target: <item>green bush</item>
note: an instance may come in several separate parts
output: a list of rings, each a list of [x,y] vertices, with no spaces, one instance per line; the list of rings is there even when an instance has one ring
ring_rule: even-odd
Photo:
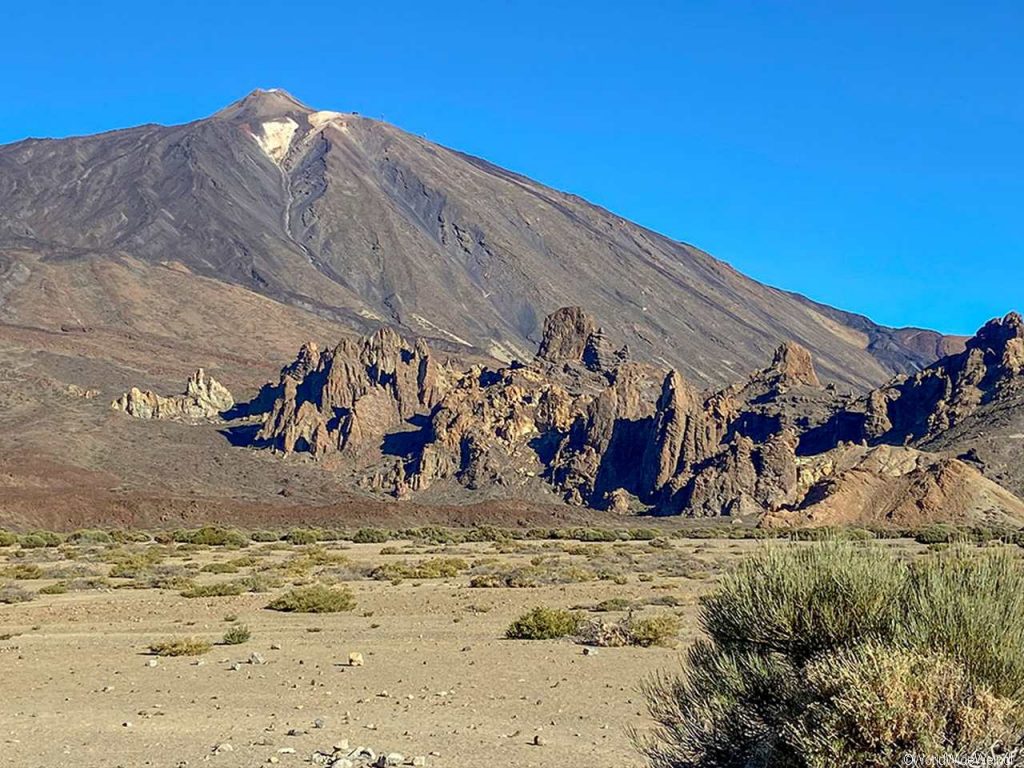
[[[680,621],[678,617],[668,614],[661,614],[647,617],[629,617],[624,623],[629,642],[628,644],[645,648],[656,646],[673,646],[680,629]]]
[[[221,641],[222,645],[235,645],[242,644],[251,639],[252,633],[248,626],[243,624],[239,624],[229,628],[225,633]]]
[[[113,540],[110,534],[102,530],[92,530],[82,529],[71,533],[67,538],[67,543],[80,545],[85,544],[111,544]]]
[[[0,530],[0,547],[9,547],[18,543],[18,536],[10,532],[4,530]]]
[[[287,540],[291,543],[297,545],[307,545],[316,544],[319,538],[317,530],[307,529],[294,529],[287,534]]]
[[[181,530],[172,532],[172,539],[176,542],[196,545],[209,546],[244,547],[249,545],[249,537],[237,530],[224,528],[217,526],[206,526],[195,530]]]
[[[353,610],[356,604],[353,595],[349,589],[342,587],[330,587],[319,583],[311,586],[295,588],[273,600],[266,608],[284,612],[311,613],[333,613]]]
[[[959,546],[909,562],[876,545],[830,541],[804,546],[771,546],[724,576],[717,590],[701,600],[700,623],[708,637],[691,646],[683,676],[661,675],[643,686],[656,729],[635,739],[654,768],[702,768],[758,765],[803,768],[834,766],[892,766],[906,752],[931,757],[987,750],[1008,735],[1024,734],[1024,562],[1006,547],[981,549]]]
[[[19,537],[19,544],[24,549],[33,549],[44,548],[48,546],[47,539],[42,536],[35,534],[27,534]]]
[[[948,524],[935,524],[926,527],[918,531],[914,537],[917,542],[924,544],[930,544],[949,543],[963,537],[955,526]]]
[[[353,535],[352,540],[355,543],[386,543],[394,538],[391,532],[387,530],[374,528],[361,528]]]
[[[580,614],[562,609],[554,609],[543,607],[536,607],[513,622],[506,630],[506,639],[540,640],[555,639],[575,634],[581,626],[582,619]]]

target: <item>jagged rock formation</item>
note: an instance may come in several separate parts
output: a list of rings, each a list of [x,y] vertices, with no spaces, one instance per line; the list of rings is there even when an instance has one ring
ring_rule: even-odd
[[[1011,313],[1004,318],[990,321],[966,345],[965,351],[945,358],[915,375],[899,378],[871,394],[865,405],[865,420],[862,437],[868,441],[901,444],[928,440],[963,422],[984,405],[1019,394],[1024,388],[1024,321],[1019,314]]]
[[[333,452],[366,447],[409,418],[434,408],[445,386],[440,366],[422,339],[410,347],[394,330],[384,328],[360,340],[345,340],[332,350],[321,352],[315,344],[305,344],[296,360],[282,371],[276,400],[257,437],[258,441],[287,452],[308,450],[317,457]]]
[[[1022,503],[961,461],[912,448],[866,447],[866,443],[905,442],[942,432],[995,399],[1020,392],[1024,374],[1021,322],[1014,316],[987,325],[961,353],[858,399],[821,383],[809,351],[790,341],[777,348],[768,366],[725,388],[700,391],[676,371],[628,361],[585,311],[570,306],[548,316],[535,360],[495,369],[478,364],[458,373],[454,365],[440,366],[424,341],[410,343],[384,328],[358,342],[344,342],[328,353],[308,344],[281,375],[276,399],[256,439],[286,452],[307,451],[317,457],[348,456],[368,467],[362,486],[400,496],[452,486],[489,493],[557,492],[567,503],[630,512],[763,518],[777,524],[850,521],[894,522],[942,515],[946,506],[951,517],[1024,518]]]
[[[205,420],[219,420],[223,414],[231,410],[235,402],[229,390],[213,378],[207,376],[201,367],[188,378],[184,395],[162,396],[150,391],[143,391],[134,387],[111,403],[111,408],[139,419],[160,419],[194,421]]]

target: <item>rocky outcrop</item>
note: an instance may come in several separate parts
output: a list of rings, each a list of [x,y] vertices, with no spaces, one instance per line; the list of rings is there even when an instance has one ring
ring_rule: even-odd
[[[139,419],[162,419],[188,421],[219,420],[223,414],[231,410],[236,402],[228,389],[211,377],[207,376],[201,367],[188,378],[185,393],[181,395],[162,396],[152,391],[144,391],[134,387],[111,403],[111,408]]]
[[[256,439],[286,452],[308,451],[315,457],[350,456],[366,467],[361,485],[397,496],[455,488],[511,495],[556,492],[567,502],[629,514],[640,511],[708,517],[729,516],[809,523],[831,519],[859,504],[866,519],[885,521],[912,517],[913,505],[924,515],[935,515],[944,503],[970,517],[989,502],[1011,518],[1017,514],[1013,494],[999,495],[965,462],[909,448],[874,450],[868,444],[913,440],[918,424],[940,432],[1005,394],[1020,392],[1024,361],[1021,322],[1014,316],[990,324],[957,355],[858,399],[821,384],[808,350],[793,342],[780,344],[768,365],[726,388],[701,391],[677,372],[628,361],[588,314],[571,306],[548,316],[536,360],[498,368],[476,365],[457,372],[453,365],[440,365],[423,341],[409,342],[387,328],[324,352],[309,343],[282,372],[273,403]],[[956,492],[956,482],[968,483],[963,493]]]
[[[884,445],[873,447],[845,445],[818,456],[800,460],[799,499],[784,509],[774,511],[763,519],[766,525],[861,525],[914,527],[935,522],[1005,524],[1019,524],[1024,518],[1024,502],[965,463],[954,458],[910,448]]]
[[[423,340],[410,345],[391,329],[384,328],[359,340],[345,340],[332,350],[321,352],[315,344],[304,345],[295,361],[282,370],[277,397],[256,439],[261,443],[286,452],[307,451],[318,457],[334,452],[371,446],[393,428],[416,414],[428,411],[438,402],[445,386],[440,366]]]
[[[544,323],[542,336],[537,353],[537,359],[552,363],[578,362],[582,360],[584,352],[591,337],[597,329],[594,319],[579,307],[564,307],[547,316]]]

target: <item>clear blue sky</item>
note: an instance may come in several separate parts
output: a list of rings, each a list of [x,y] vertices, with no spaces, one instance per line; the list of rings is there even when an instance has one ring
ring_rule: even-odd
[[[145,122],[179,123],[208,114],[257,87],[282,87],[317,108],[363,112],[573,192],[670,236],[698,245],[760,280],[895,325],[920,325],[962,334],[1024,302],[1024,6],[1017,2],[780,1],[742,2],[377,2],[12,2],[5,3],[0,64],[0,141],[95,132]]]

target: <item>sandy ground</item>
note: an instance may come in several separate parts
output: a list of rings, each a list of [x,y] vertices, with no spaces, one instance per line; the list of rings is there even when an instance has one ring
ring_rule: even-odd
[[[187,599],[172,590],[108,589],[39,596],[31,602],[0,606],[0,644],[0,674],[4,702],[0,715],[0,749],[3,765],[32,767],[237,766],[308,764],[315,750],[327,751],[343,740],[380,751],[426,756],[428,767],[531,766],[641,766],[626,729],[649,724],[637,682],[654,671],[677,669],[681,650],[696,635],[696,599],[716,578],[658,577],[642,583],[634,572],[621,583],[593,581],[528,588],[470,588],[467,574],[450,579],[348,582],[359,601],[354,612],[328,615],[284,614],[264,609],[273,594]],[[508,623],[533,606],[576,607],[616,596],[640,600],[667,595],[678,597],[678,607],[642,610],[679,613],[684,621],[677,648],[602,648],[592,656],[570,640],[520,641],[502,639]],[[606,553],[612,546],[627,547],[637,562],[694,557],[719,571],[758,544],[749,541],[682,541],[667,552],[640,543],[595,545]],[[241,646],[220,646],[201,657],[160,658],[154,667],[146,650],[153,641],[190,635],[217,641],[229,625],[228,615],[252,628],[253,638]],[[339,545],[355,565],[423,559],[380,555],[381,545]],[[196,565],[262,551],[252,546],[244,551],[205,550],[188,555]],[[492,544],[447,547],[471,561],[495,556]],[[55,550],[35,550],[18,559],[13,548],[0,551],[0,563],[55,556]],[[278,562],[300,550],[266,551],[260,558]],[[497,555],[500,562],[528,562],[535,553]],[[347,666],[352,651],[364,654],[365,666]],[[16,581],[32,591],[50,581]],[[247,663],[253,651],[263,656],[265,664]],[[201,574],[200,581],[236,578]]]

